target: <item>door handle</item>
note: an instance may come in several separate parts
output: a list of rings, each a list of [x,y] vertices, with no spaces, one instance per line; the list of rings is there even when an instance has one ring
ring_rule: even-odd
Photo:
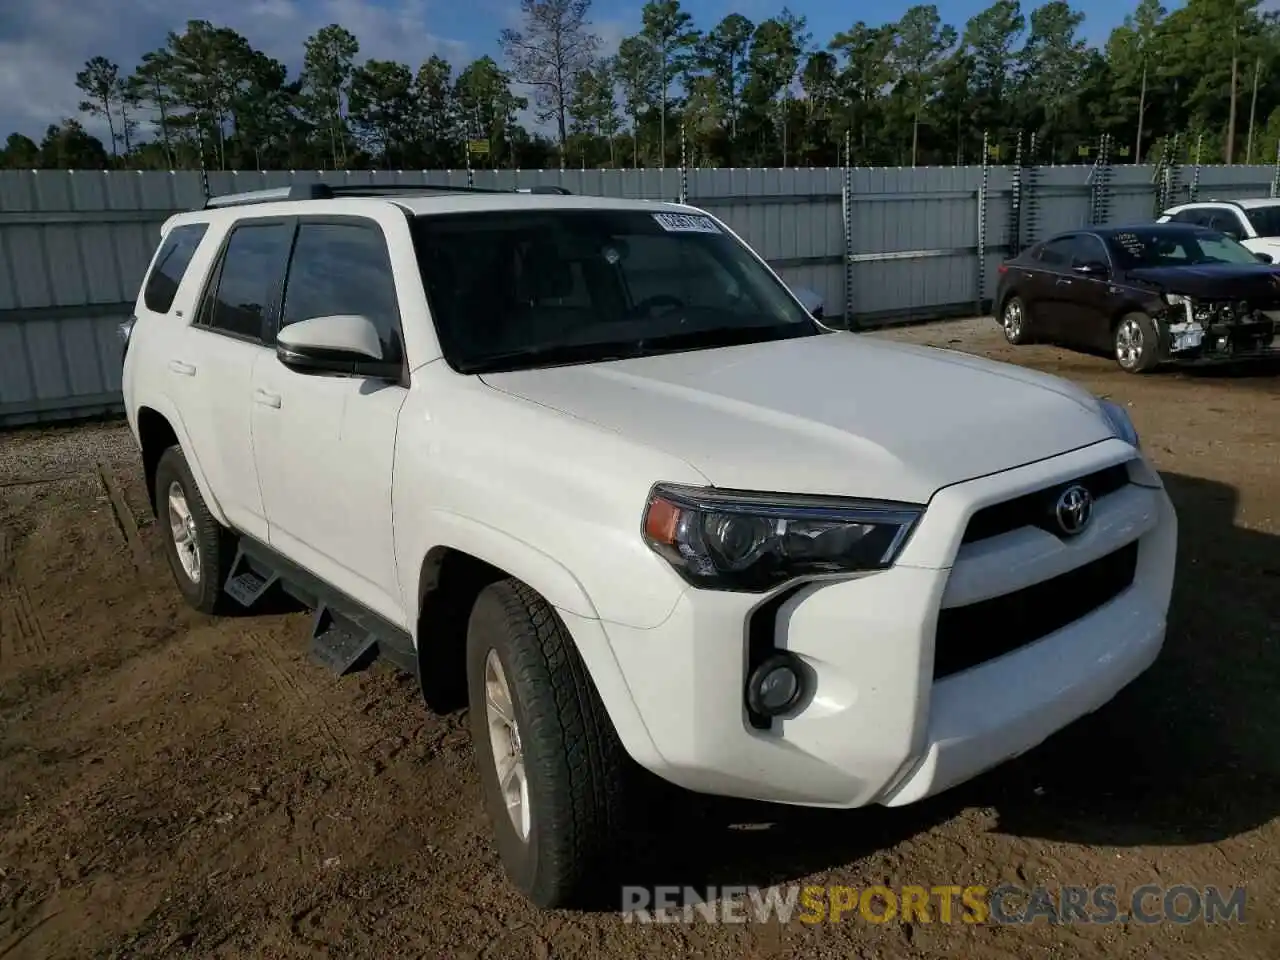
[[[261,389],[255,389],[254,398],[255,403],[265,406],[277,409],[281,407],[281,396]]]
[[[1057,281],[1057,285],[1071,285],[1072,280],[1067,278],[1059,278]]]
[[[170,370],[177,374],[185,376],[194,376],[198,370],[195,366],[176,359],[171,359],[168,365]]]

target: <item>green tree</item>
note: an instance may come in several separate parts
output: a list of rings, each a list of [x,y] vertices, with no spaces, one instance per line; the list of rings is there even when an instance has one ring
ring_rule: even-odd
[[[599,38],[588,29],[590,0],[521,0],[522,30],[504,29],[499,42],[512,67],[511,79],[534,88],[539,120],[555,120],[563,165],[574,79],[589,67],[599,46]]]
[[[988,129],[998,138],[1006,129],[1016,124],[1011,109],[1016,79],[1014,75],[1018,52],[1016,45],[1027,24],[1018,0],[998,0],[976,15],[967,22],[962,40],[970,58],[969,87],[974,103],[976,120],[980,129]]]
[[[39,147],[39,166],[48,169],[104,169],[109,167],[110,161],[103,144],[99,139],[87,133],[76,119],[68,118],[59,125],[50,125]]]
[[[36,169],[40,164],[40,155],[39,148],[34,141],[22,134],[15,132],[8,136],[4,148],[0,150],[0,167],[12,169]]]
[[[947,54],[956,43],[957,37],[955,29],[948,25],[943,25],[936,6],[931,4],[912,6],[895,25],[896,43],[893,50],[893,62],[897,75],[895,92],[905,103],[911,117],[912,129],[910,163],[913,168],[917,162],[921,117],[937,86],[938,76]]]
[[[872,137],[872,131],[883,130],[885,109],[883,91],[892,82],[891,54],[895,38],[895,29],[890,25],[871,28],[859,21],[848,31],[838,33],[830,43],[829,49],[843,56],[844,64],[839,77],[840,97],[846,119],[837,132],[849,130],[859,147],[860,163],[871,163],[884,158]]]
[[[659,150],[660,166],[665,167],[667,158],[667,126],[668,112],[671,101],[671,86],[677,76],[688,71],[693,51],[699,38],[699,32],[692,27],[692,16],[681,8],[678,0],[649,0],[642,9],[642,37],[649,45],[652,51],[651,63],[656,74],[656,84],[659,100]]]
[[[696,52],[699,65],[710,75],[718,101],[723,104],[728,116],[730,145],[736,139],[738,120],[742,109],[741,91],[745,81],[745,69],[747,57],[755,27],[751,21],[741,14],[731,13],[723,19],[697,43]]]
[[[658,74],[655,68],[655,57],[653,49],[643,37],[633,36],[621,41],[614,63],[614,68],[625,110],[631,122],[633,167],[639,167],[639,141],[641,129],[641,118],[653,108],[658,96]]]
[[[302,81],[303,102],[312,124],[327,136],[333,167],[347,164],[347,132],[344,112],[354,70],[355,58],[359,51],[359,41],[350,31],[338,24],[331,24],[322,28],[304,42]]]
[[[109,131],[111,155],[117,157],[117,140],[115,111],[120,91],[119,66],[105,57],[95,56],[86,62],[83,69],[76,74],[75,84],[87,97],[78,106],[82,112],[105,119]]]
[[[490,165],[495,168],[499,165],[503,151],[502,147],[511,143],[516,125],[516,113],[528,107],[528,101],[512,94],[510,87],[510,78],[492,58],[486,56],[472,62],[461,72],[455,85],[454,95],[466,139],[487,138],[490,143],[489,157]]]
[[[1084,19],[1084,14],[1073,10],[1065,0],[1050,0],[1031,12],[1029,33],[1019,57],[1021,71],[1020,84],[1025,94],[1036,106],[1035,111],[1028,111],[1032,118],[1042,117],[1046,141],[1053,145],[1062,132],[1060,124],[1061,117],[1078,91],[1088,58],[1085,42],[1076,35]]]
[[[351,118],[356,131],[381,159],[384,167],[391,169],[393,157],[402,163],[405,145],[413,138],[418,119],[413,75],[407,65],[391,61],[371,59],[353,71],[349,100]]]
[[[618,112],[614,64],[606,58],[578,72],[574,81],[574,93],[570,105],[574,133],[592,138],[605,138],[608,143],[610,165],[616,165],[616,137],[621,127],[621,119]]]
[[[419,67],[415,81],[416,111],[420,126],[423,158],[426,165],[449,166],[451,157],[457,158],[457,107],[454,97],[452,67],[448,61],[437,55],[433,55]]]

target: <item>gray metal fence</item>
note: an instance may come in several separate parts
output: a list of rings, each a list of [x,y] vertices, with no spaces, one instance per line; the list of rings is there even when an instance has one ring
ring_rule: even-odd
[[[478,187],[566,186],[572,193],[686,201],[715,213],[748,240],[791,285],[809,287],[823,296],[830,315],[858,327],[984,311],[994,289],[997,264],[1009,253],[1015,234],[1023,246],[1054,231],[1084,225],[1101,208],[1109,222],[1150,220],[1161,192],[1170,200],[1266,196],[1271,190],[1273,169],[1264,166],[1202,167],[1191,181],[1148,166],[1116,166],[1104,172],[1091,167],[974,167],[945,168],[711,169],[620,170],[475,171],[471,182]],[[202,206],[204,194],[199,171],[0,171],[0,425],[84,416],[119,409],[120,371],[115,326],[128,315],[163,221],[175,211]],[[357,184],[469,183],[467,171],[213,172],[208,175],[210,193],[220,194],[313,180]]]

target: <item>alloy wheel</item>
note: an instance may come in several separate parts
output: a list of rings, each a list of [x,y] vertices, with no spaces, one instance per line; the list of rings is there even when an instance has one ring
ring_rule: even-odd
[[[168,515],[172,537],[179,561],[186,576],[194,583],[199,583],[201,576],[201,564],[195,519],[187,502],[184,491],[178,482],[174,481],[170,486],[168,492]]]
[[[1139,361],[1143,351],[1144,341],[1142,329],[1136,320],[1132,318],[1122,320],[1116,332],[1115,347],[1117,359],[1121,366],[1127,369],[1133,368]]]
[[[486,720],[499,788],[509,817],[517,835],[522,842],[527,841],[531,827],[531,814],[527,776],[519,727],[516,717],[513,700],[503,666],[496,650],[491,649],[486,656],[484,678]]]

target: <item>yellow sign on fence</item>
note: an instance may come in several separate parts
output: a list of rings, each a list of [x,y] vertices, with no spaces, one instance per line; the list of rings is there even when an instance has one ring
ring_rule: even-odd
[[[488,155],[490,151],[490,144],[488,139],[469,140],[468,149],[471,154],[478,155]]]

